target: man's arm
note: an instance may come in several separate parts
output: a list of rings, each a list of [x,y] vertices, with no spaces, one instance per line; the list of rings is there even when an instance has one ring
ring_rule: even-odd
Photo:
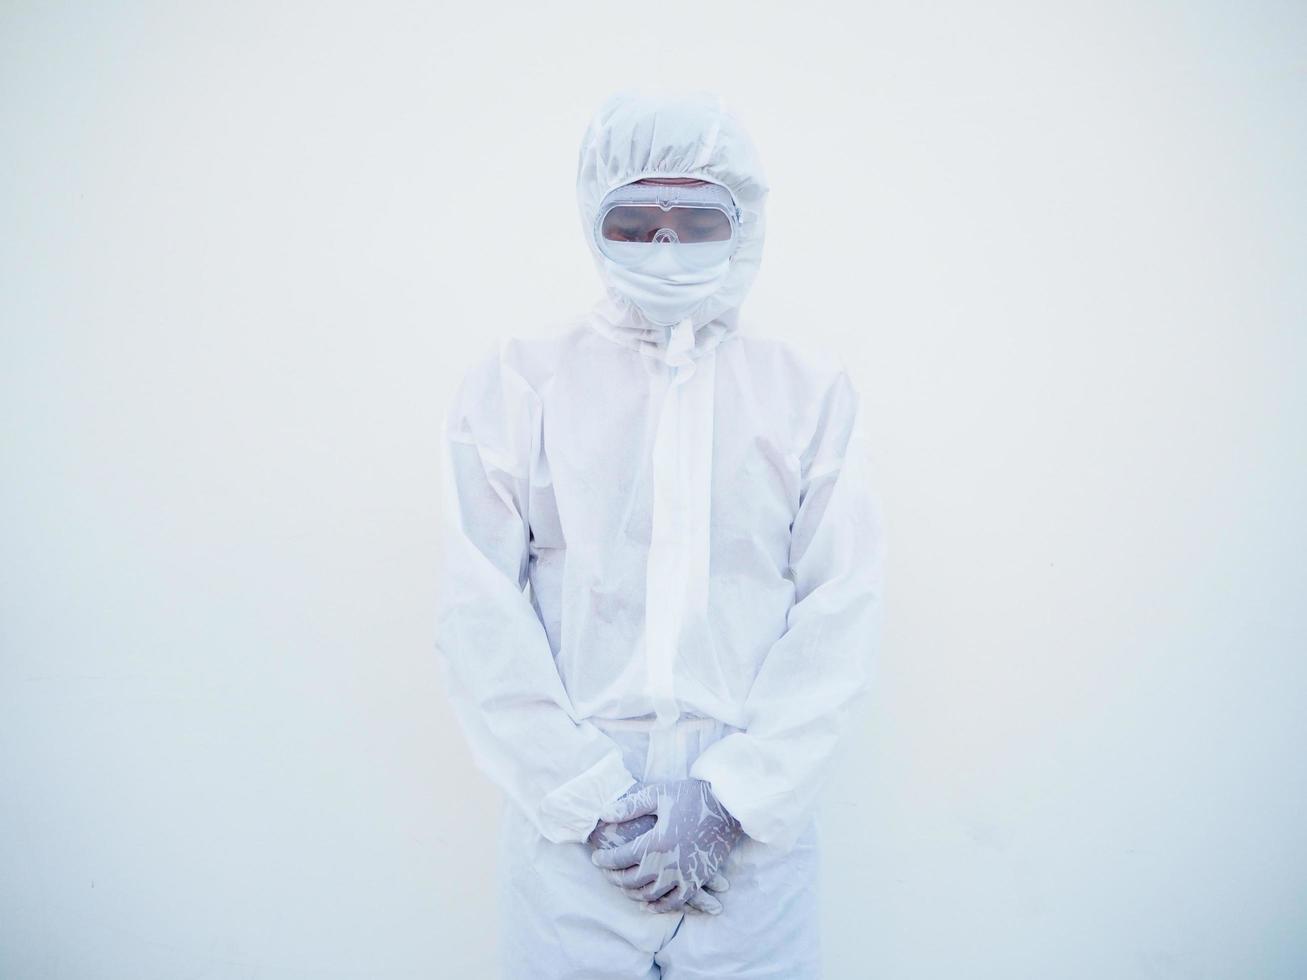
[[[435,641],[448,691],[478,767],[523,810],[546,838],[556,842],[583,842],[595,827],[601,809],[637,781],[624,766],[619,746],[590,722],[579,721],[555,665],[546,633],[524,591],[529,563],[529,464],[540,444],[540,400],[527,382],[496,353],[475,363],[465,376],[442,424],[444,526]]]
[[[756,676],[745,704],[746,730],[729,735],[707,748],[691,767],[690,776],[708,781],[717,797],[753,839],[790,848],[805,827],[838,744],[852,703],[867,689],[871,657],[879,637],[883,548],[878,505],[873,495],[859,397],[847,375],[841,372],[827,393],[815,433],[804,456],[800,503],[791,531],[790,562],[796,599],[789,613],[786,632],[773,644]]]

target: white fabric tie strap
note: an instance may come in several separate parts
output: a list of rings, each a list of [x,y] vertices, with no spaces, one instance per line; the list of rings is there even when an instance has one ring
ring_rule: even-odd
[[[681,715],[674,685],[675,663],[688,644],[703,643],[709,636],[707,620],[715,371],[715,350],[693,360],[686,353],[693,342],[692,324],[687,318],[674,328],[669,345],[663,392],[653,454],[653,504],[652,527],[646,579],[646,617],[645,632],[647,676],[657,721],[650,742],[649,771],[666,771],[680,754],[671,731]]]

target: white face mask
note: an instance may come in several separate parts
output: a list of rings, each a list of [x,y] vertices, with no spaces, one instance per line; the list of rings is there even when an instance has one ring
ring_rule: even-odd
[[[669,243],[656,245],[636,244],[628,246],[646,255],[638,264],[616,262],[605,256],[604,265],[611,284],[653,323],[659,325],[673,325],[688,316],[720,287],[730,267],[730,257],[713,243],[705,245]]]
[[[729,268],[729,258],[698,265],[674,254],[677,249],[694,248],[686,245],[662,245],[653,247],[651,256],[637,267],[627,266],[605,259],[606,270],[614,287],[642,311],[651,322],[660,325],[673,325],[693,313],[696,308],[719,288]]]

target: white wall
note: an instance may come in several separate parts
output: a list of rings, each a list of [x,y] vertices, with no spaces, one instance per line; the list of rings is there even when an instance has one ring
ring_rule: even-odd
[[[536,330],[589,305],[598,290],[572,199],[576,148],[589,114],[614,87],[642,79],[721,90],[754,133],[773,183],[770,236],[747,327],[844,354],[870,403],[890,545],[888,625],[875,691],[827,807],[826,941],[831,978],[1288,978],[1307,974],[1307,714],[1305,283],[1307,9],[1296,3],[619,5],[79,4],[41,2],[0,7],[0,977],[267,980],[491,976],[495,960],[491,856],[498,797],[474,770],[444,703],[431,648],[437,514],[436,427],[459,370],[490,337]]]

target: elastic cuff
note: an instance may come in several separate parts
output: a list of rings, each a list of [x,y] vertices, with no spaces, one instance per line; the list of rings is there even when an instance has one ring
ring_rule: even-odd
[[[602,810],[638,782],[624,766],[620,752],[612,750],[601,761],[548,794],[539,804],[537,824],[543,836],[556,843],[584,842],[595,828]]]
[[[714,794],[750,838],[763,844],[774,845],[786,851],[793,847],[802,830],[802,823],[798,819],[798,801],[791,790],[778,788],[778,776],[755,740],[743,732],[732,734],[708,747],[692,764],[689,776],[709,782]]]

